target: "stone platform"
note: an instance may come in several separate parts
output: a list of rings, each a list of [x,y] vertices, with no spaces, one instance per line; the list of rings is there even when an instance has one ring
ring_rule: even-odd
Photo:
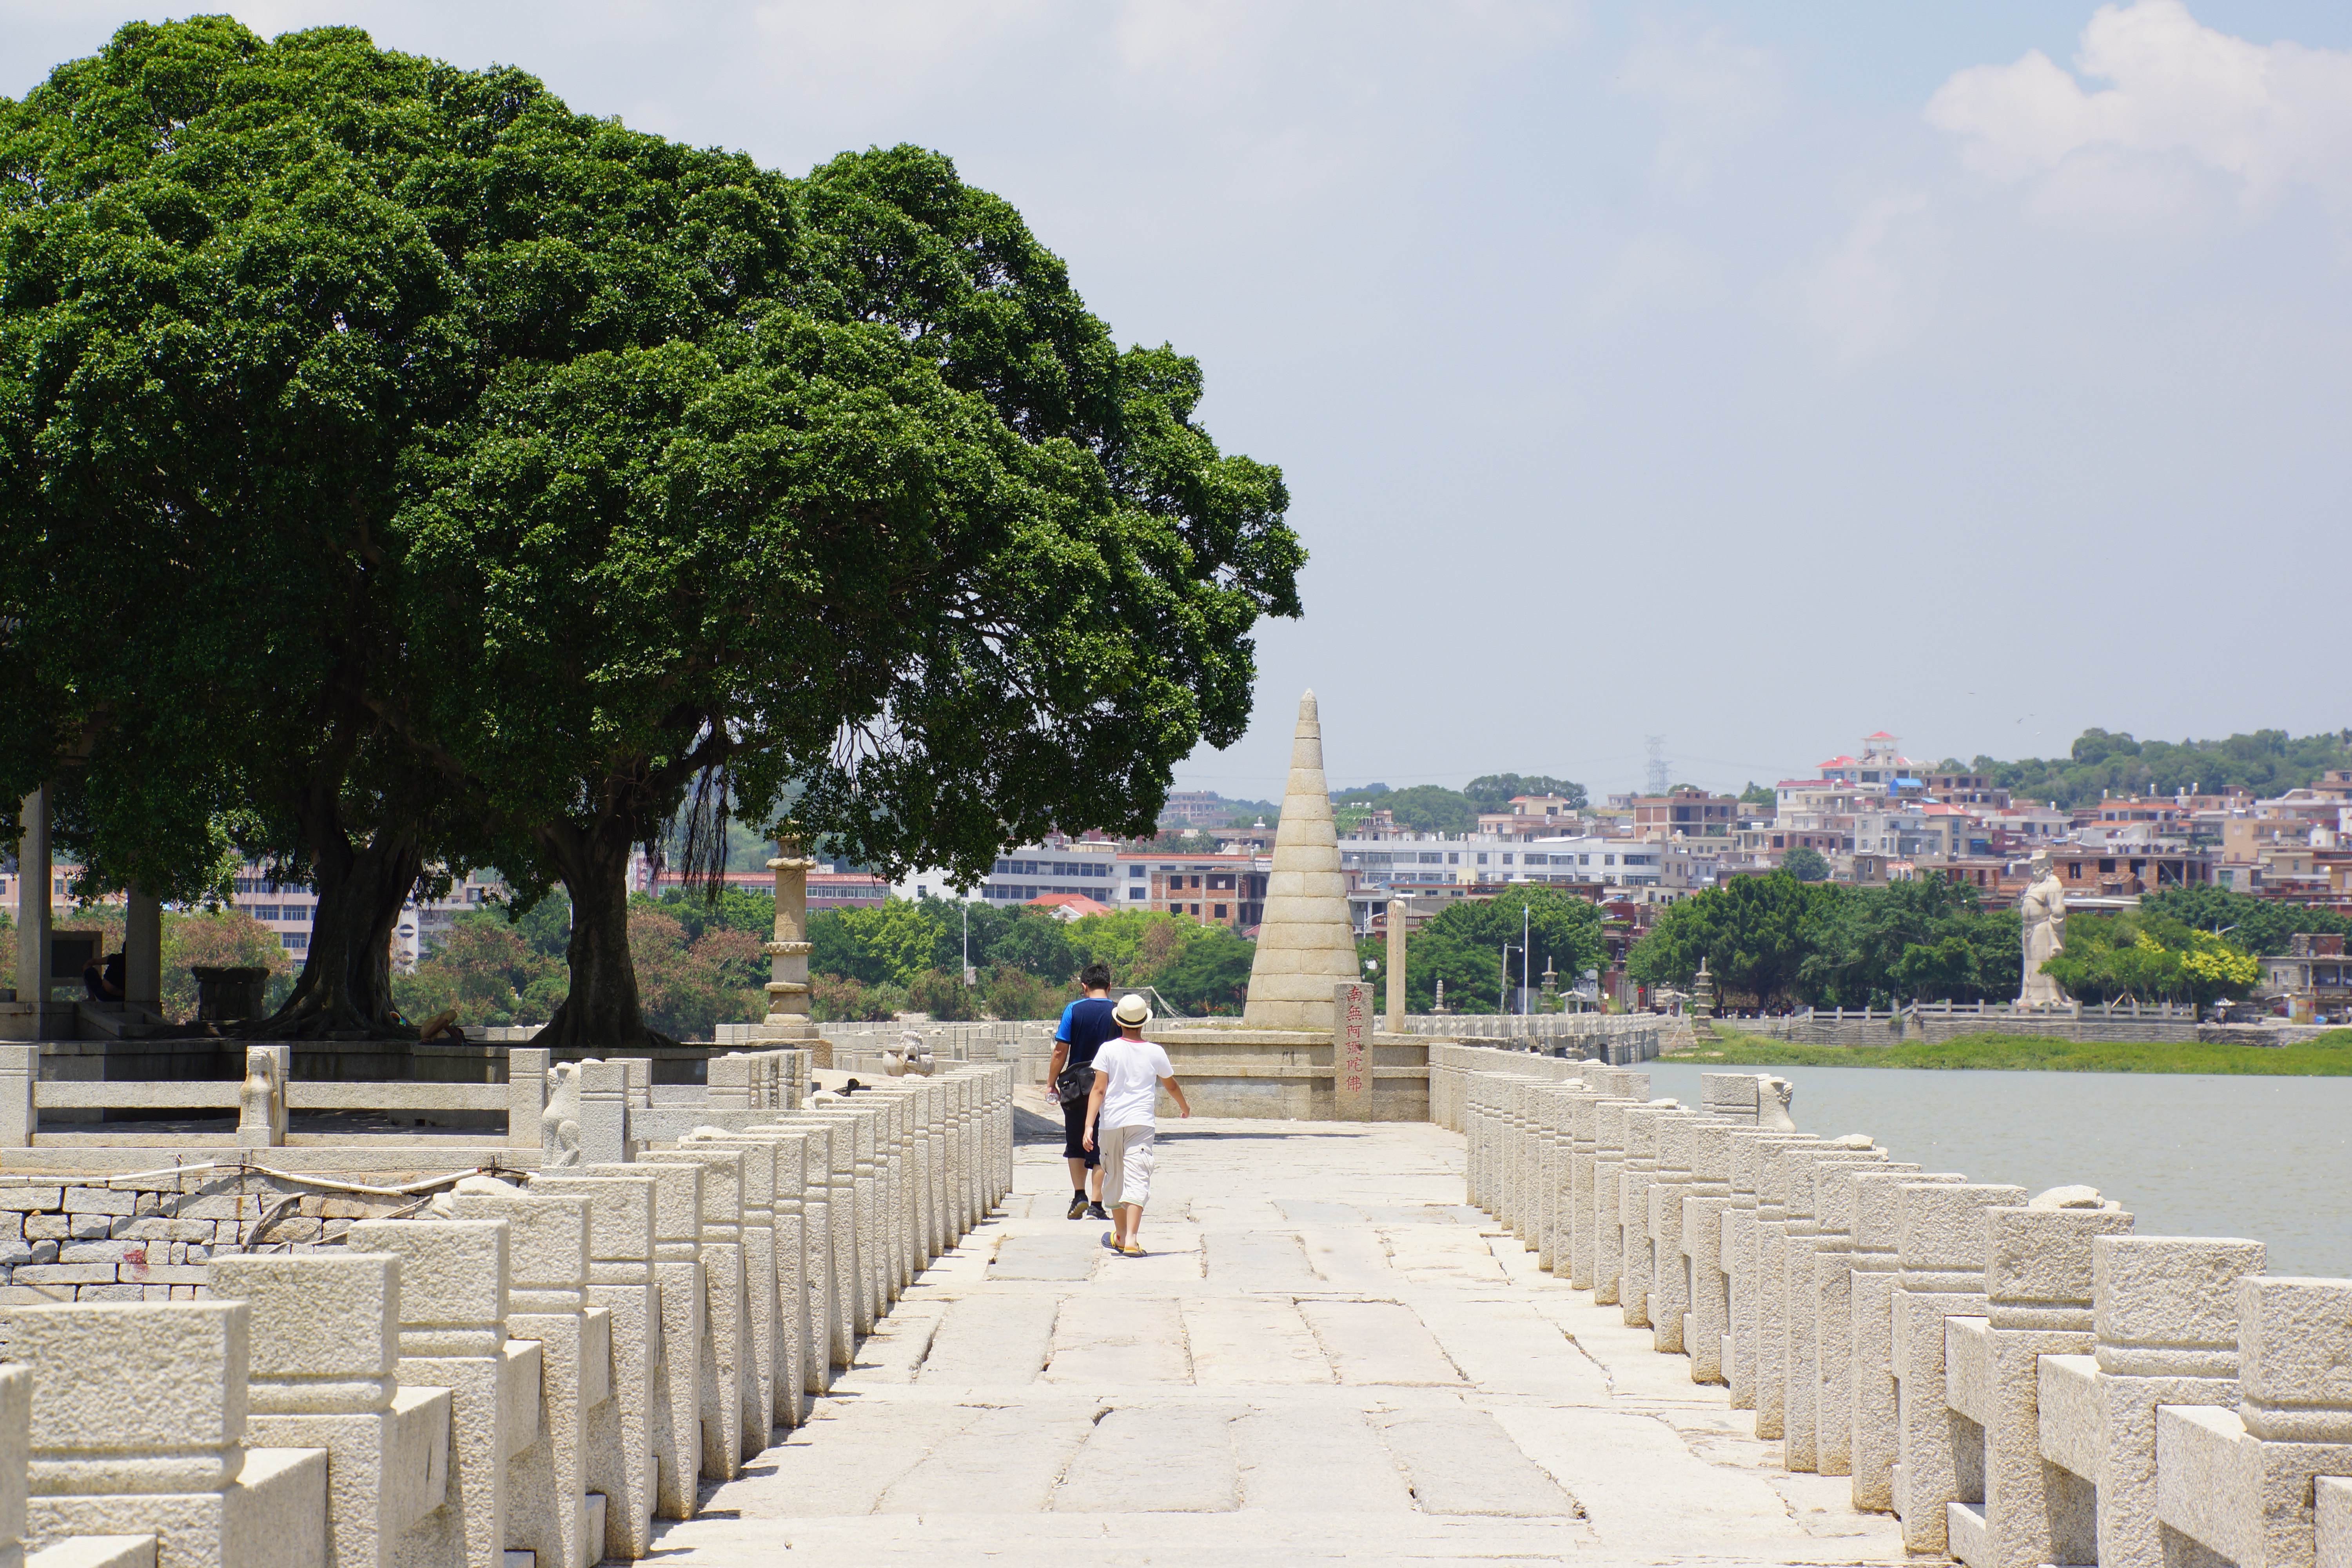
[[[1141,1260],[1108,1254],[1101,1222],[1068,1222],[1058,1144],[1021,1149],[1014,1192],[997,1215],[922,1274],[805,1426],[704,1498],[701,1518],[664,1525],[655,1551],[669,1565],[1013,1562],[1026,1568],[1326,1563],[1853,1563],[1904,1560],[1895,1521],[1850,1510],[1843,1479],[1785,1474],[1720,1388],[1692,1384],[1682,1361],[1652,1352],[1649,1333],[1537,1268],[1535,1255],[1465,1201],[1463,1139],[1429,1123],[1322,1123],[1294,1129],[1207,1118],[1161,1121],[1158,1180]],[[1024,1110],[1045,1113],[1043,1097],[1023,1090]]]
[[[1335,1094],[1334,1038],[1331,1031],[1244,1028],[1153,1028],[1146,1037],[1164,1047],[1196,1113],[1202,1116],[1328,1121],[1339,1118]],[[1370,1121],[1425,1121],[1429,1120],[1428,1039],[1414,1035],[1374,1033],[1370,1047],[1372,1074]],[[1164,1102],[1161,1114],[1173,1114],[1173,1101]]]

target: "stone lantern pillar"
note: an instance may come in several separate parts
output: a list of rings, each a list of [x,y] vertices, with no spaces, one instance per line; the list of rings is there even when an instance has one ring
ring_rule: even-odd
[[[1403,1034],[1406,1005],[1406,960],[1408,909],[1408,899],[1392,892],[1388,902],[1386,959],[1388,968],[1386,999],[1387,1028],[1391,1033]]]
[[[810,1014],[809,955],[813,947],[807,938],[807,874],[817,863],[804,855],[802,841],[790,837],[777,840],[778,856],[766,863],[774,875],[774,939],[763,945],[772,961],[772,977],[767,984],[768,1008],[761,1031],[761,1038],[781,1041],[809,1041],[821,1058],[824,1053]]]

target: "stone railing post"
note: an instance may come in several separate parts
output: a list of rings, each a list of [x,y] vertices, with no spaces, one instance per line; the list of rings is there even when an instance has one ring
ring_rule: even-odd
[[[213,1299],[245,1302],[249,1310],[248,1439],[275,1447],[327,1450],[326,1526],[337,1568],[389,1568],[401,1559],[401,1538],[446,1501],[452,1399],[446,1388],[399,1388],[397,1377],[400,1261],[395,1256],[339,1250],[314,1255],[225,1256],[213,1259],[208,1273]]]
[[[855,1205],[856,1273],[853,1280],[856,1334],[860,1340],[870,1334],[887,1304],[883,1288],[884,1266],[878,1248],[883,1227],[878,1211],[879,1187],[876,1143],[879,1117],[869,1108],[858,1109],[850,1101],[818,1113],[842,1125],[850,1158]]]
[[[26,1526],[29,1448],[33,1373],[23,1365],[0,1365],[0,1568],[22,1568],[25,1557],[23,1540]]]
[[[1728,1282],[1723,1269],[1723,1218],[1731,1205],[1729,1172],[1731,1137],[1738,1123],[1704,1115],[1680,1129],[1688,1144],[1689,1179],[1680,1201],[1680,1252],[1687,1261],[1689,1298],[1681,1342],[1691,1362],[1691,1377],[1695,1383],[1723,1384],[1725,1342],[1728,1335]]]
[[[758,1128],[796,1132],[807,1138],[808,1184],[804,1203],[809,1289],[813,1296],[811,1332],[814,1357],[808,1392],[817,1394],[830,1386],[835,1373],[851,1366],[856,1337],[855,1300],[856,1292],[856,1205],[851,1128],[815,1108]]]
[[[2107,1568],[2162,1568],[2168,1559],[2157,1514],[2156,1415],[2158,1405],[2234,1406],[2237,1400],[2236,1282],[2263,1270],[2265,1248],[2246,1240],[2102,1236],[2092,1242],[2095,1344],[2091,1354],[2043,1355],[2039,1362],[2038,1432],[2042,1456],[2093,1486],[2096,1500],[2097,1561]]]
[[[2095,1489],[2046,1462],[2041,1451],[2039,1405],[2041,1356],[2081,1354],[2093,1345],[2094,1247],[2098,1238],[2128,1234],[2134,1217],[2086,1187],[2053,1189],[2022,1208],[1994,1208],[1986,1213],[1988,1319],[1980,1328],[1970,1319],[1947,1318],[1947,1366],[1970,1338],[1982,1341],[1985,1352],[1968,1400],[1984,1431],[1984,1486],[1981,1510],[1963,1500],[1947,1504],[1948,1531],[1957,1551],[1964,1535],[1978,1537],[1970,1561],[1984,1568],[2035,1568],[2042,1563],[2095,1561]]]
[[[1730,1202],[1719,1225],[1722,1250],[1719,1268],[1726,1281],[1727,1331],[1723,1371],[1731,1409],[1757,1408],[1758,1326],[1761,1319],[1759,1267],[1759,1184],[1763,1179],[1764,1159],[1770,1147],[1792,1139],[1819,1142],[1811,1135],[1735,1127],[1731,1135],[1727,1170]]]
[[[37,1125],[36,1097],[41,1047],[38,1044],[22,1045],[0,1045],[0,1148],[24,1148],[32,1146]]]
[[[1854,1172],[1850,1279],[1851,1310],[1849,1363],[1852,1391],[1846,1424],[1853,1508],[1870,1512],[1894,1510],[1893,1474],[1900,1454],[1897,1371],[1894,1336],[1894,1298],[1901,1284],[1900,1243],[1903,1191],[1913,1184],[1964,1184],[1966,1176],[1948,1173],[1896,1173],[1864,1167]]]
[[[700,1173],[698,1253],[704,1289],[704,1327],[700,1377],[701,1474],[715,1479],[733,1479],[746,1456],[744,1443],[756,1435],[755,1454],[766,1446],[769,1400],[761,1394],[753,1353],[742,1226],[746,1151],[691,1143],[676,1149],[648,1151],[639,1156],[638,1163],[695,1165]]]
[[[362,1220],[347,1232],[347,1246],[357,1251],[393,1255],[399,1259],[397,1379],[404,1388],[446,1388],[451,1404],[451,1452],[444,1505],[417,1527],[470,1563],[498,1563],[506,1546],[507,1461],[529,1437],[513,1430],[523,1409],[535,1418],[540,1361],[535,1345],[525,1358],[510,1353],[507,1337],[509,1228],[505,1221]]]
[[[751,1057],[739,1052],[730,1052],[708,1061],[705,1102],[713,1109],[746,1110],[757,1108],[753,1071],[758,1065]]]
[[[1811,1472],[1817,1466],[1818,1319],[1815,1258],[1819,1248],[1815,1197],[1822,1172],[1843,1166],[1880,1166],[1887,1161],[1885,1152],[1871,1146],[1866,1135],[1852,1134],[1830,1141],[1830,1147],[1793,1156],[1784,1148],[1780,1158],[1785,1222],[1780,1241],[1779,1302],[1769,1302],[1773,1284],[1767,1279],[1768,1313],[1778,1310],[1781,1341],[1780,1386],[1785,1468]]]
[[[666,1519],[692,1518],[698,1496],[696,1481],[709,1441],[700,1431],[705,1327],[705,1292],[699,1258],[701,1182],[700,1165],[633,1162],[584,1165],[583,1174],[653,1181],[654,1278],[659,1310],[663,1356],[656,1375],[651,1438],[659,1469],[655,1513]]]
[[[2239,1404],[2236,1410],[2166,1405],[2157,1410],[2158,1515],[2161,1524],[2243,1568],[2305,1568],[2319,1560],[2320,1478],[2352,1478],[2352,1280],[2253,1276],[2238,1280]],[[2330,1557],[2348,1547],[2340,1481],[2327,1491]]]
[[[1657,1168],[1657,1143],[1661,1121],[1689,1118],[1694,1114],[1669,1100],[1630,1108],[1626,1113],[1626,1157],[1620,1173],[1620,1215],[1622,1252],[1620,1275],[1619,1301],[1622,1321],[1629,1327],[1651,1327],[1650,1298],[1655,1269],[1649,1195]]]
[[[1790,1221],[1788,1205],[1790,1187],[1801,1176],[1810,1186],[1810,1171],[1804,1160],[1812,1152],[1838,1147],[1830,1140],[1801,1133],[1758,1148],[1755,1163],[1752,1258],[1748,1265],[1744,1295],[1736,1290],[1734,1299],[1747,1304],[1735,1319],[1736,1336],[1740,1317],[1748,1320],[1749,1338],[1738,1343],[1738,1352],[1748,1373],[1745,1383],[1754,1403],[1756,1436],[1768,1440],[1784,1437],[1787,1372],[1787,1264],[1785,1242]]]
[[[1864,1165],[1815,1164],[1813,1175],[1814,1245],[1811,1289],[1791,1304],[1791,1314],[1810,1310],[1813,1318],[1812,1469],[1821,1475],[1842,1476],[1851,1474],[1853,1373],[1853,1292],[1855,1215],[1860,1178],[1869,1174],[1914,1176],[1921,1168],[1912,1163],[1885,1162]],[[1802,1282],[1792,1273],[1792,1293]]]
[[[1604,1097],[1595,1103],[1594,1128],[1595,1142],[1590,1205],[1593,1232],[1592,1300],[1595,1305],[1619,1305],[1624,1251],[1621,1173],[1626,1158],[1627,1113],[1648,1101],[1645,1083],[1639,1098],[1624,1093]]]
[[[744,1225],[747,1282],[753,1324],[753,1355],[769,1398],[767,1426],[796,1427],[803,1420],[802,1396],[808,1373],[808,1293],[803,1283],[803,1226],[805,1134],[755,1128],[739,1133],[700,1129],[688,1141],[695,1146],[743,1150],[746,1153]]]
[[[1757,1121],[1759,1079],[1751,1074],[1702,1073],[1701,1108],[1706,1114],[1750,1125]]]
[[[545,1047],[510,1046],[507,1054],[508,1121],[506,1142],[511,1147],[534,1148],[542,1147],[541,1120],[548,1104],[548,1070],[551,1053]]]
[[[648,1176],[599,1177],[569,1170],[534,1174],[527,1195],[580,1201],[585,1205],[588,1252],[586,1298],[593,1310],[607,1314],[612,1398],[589,1412],[582,1481],[587,1490],[606,1496],[604,1552],[608,1556],[630,1562],[650,1554],[651,1521],[657,1503],[656,1431],[666,1428],[667,1371],[658,1289],[654,1278],[654,1215],[656,1183]]]
[[[508,1338],[539,1344],[541,1362],[537,1436],[508,1460],[507,1544],[510,1550],[531,1551],[546,1562],[593,1561],[609,1550],[614,1521],[590,1518],[583,1505],[593,1432],[611,1426],[613,1389],[612,1312],[587,1303],[589,1205],[587,1198],[522,1192],[489,1179],[468,1179],[452,1197],[453,1210],[460,1221],[504,1221],[509,1228]],[[611,1493],[602,1493],[608,1511],[614,1505]]]
[[[1893,1345],[1895,1367],[1900,1472],[1895,1502],[1908,1551],[1945,1552],[1948,1544],[1947,1503],[1982,1500],[1984,1457],[1980,1441],[1961,1442],[1950,1417],[1947,1382],[1945,1319],[1954,1316],[1981,1317],[1988,1309],[1983,1289],[1988,1247],[1984,1210],[2019,1206],[2028,1195],[2020,1186],[1908,1184],[1901,1189],[1898,1251],[1901,1279],[1893,1300]]]
[[[1569,1193],[1573,1140],[1568,1104],[1582,1089],[1580,1078],[1566,1077],[1560,1081],[1544,1086],[1538,1096],[1539,1182],[1540,1224],[1539,1267],[1564,1281],[1568,1278],[1570,1219]]]
[[[635,1148],[629,1138],[630,1084],[625,1062],[586,1058],[578,1064],[580,1162],[582,1165],[625,1163],[634,1157]]]
[[[241,1300],[173,1303],[80,1303],[0,1309],[0,1346],[32,1373],[25,1545],[38,1551],[77,1535],[168,1534],[174,1563],[220,1568],[250,1563],[323,1560],[326,1550],[328,1453],[320,1447],[247,1447],[250,1310]]]

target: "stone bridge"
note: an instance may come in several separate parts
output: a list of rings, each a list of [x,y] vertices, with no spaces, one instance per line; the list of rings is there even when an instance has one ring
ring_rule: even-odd
[[[699,1103],[655,1102],[633,1063],[587,1063],[540,1148],[489,1143],[451,1173],[463,1138],[228,1148],[37,1142],[0,1160],[0,1207],[18,1226],[0,1325],[0,1562],[21,1534],[35,1565],[732,1563],[1012,1560],[1049,1564],[1335,1561],[1836,1563],[1954,1557],[1980,1567],[2352,1563],[2352,1281],[2270,1278],[2258,1241],[2136,1237],[2128,1212],[2084,1187],[2042,1193],[1917,1169],[1861,1134],[1801,1131],[1769,1079],[1712,1074],[1700,1106],[1653,1100],[1640,1071],[1436,1041],[1426,1089],[1434,1121],[1167,1121],[1145,1258],[1107,1252],[1101,1223],[1070,1222],[1051,1106],[1005,1068],[971,1063],[845,1098],[812,1089],[805,1049],[732,1058]]]

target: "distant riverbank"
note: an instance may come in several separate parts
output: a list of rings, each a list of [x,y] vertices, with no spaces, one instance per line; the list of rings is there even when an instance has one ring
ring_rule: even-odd
[[[1940,1041],[1861,1047],[1811,1046],[1778,1041],[1722,1028],[1711,1028],[1696,1050],[1670,1053],[1663,1060],[1698,1065],[1798,1066],[1878,1068],[2023,1070],[2077,1072],[2210,1074],[2252,1076],[2352,1076],[2352,1028],[2335,1030],[2311,1040],[2278,1047],[2181,1043],[2082,1042],[2046,1037],[1980,1034]]]

